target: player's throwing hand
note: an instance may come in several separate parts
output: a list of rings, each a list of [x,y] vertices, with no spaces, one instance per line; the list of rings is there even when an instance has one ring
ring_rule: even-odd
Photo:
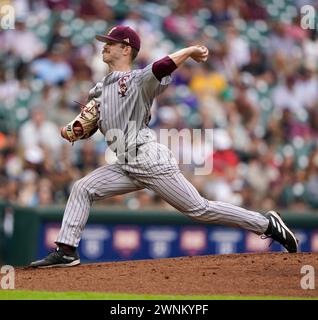
[[[199,63],[200,62],[204,62],[206,61],[208,57],[209,51],[207,48],[207,47],[201,45],[197,45],[192,47],[191,47],[193,51],[191,55],[190,55],[192,59]]]

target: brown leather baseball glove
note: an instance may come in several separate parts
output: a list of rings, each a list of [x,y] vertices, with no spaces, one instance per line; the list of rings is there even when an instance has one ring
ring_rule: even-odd
[[[61,136],[67,140],[73,143],[78,140],[82,139],[86,139],[92,136],[98,129],[97,123],[99,118],[99,110],[100,104],[94,98],[85,105],[79,103],[81,106],[81,111],[74,120],[61,129]]]

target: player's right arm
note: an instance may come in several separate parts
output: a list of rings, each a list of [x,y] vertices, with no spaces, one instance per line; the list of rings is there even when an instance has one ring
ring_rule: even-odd
[[[209,52],[207,48],[205,46],[199,45],[195,45],[197,46],[191,46],[180,50],[176,52],[171,54],[168,56],[175,64],[178,67],[185,62],[188,58],[192,58],[193,59],[197,62],[204,62],[207,60]]]
[[[150,99],[156,96],[162,92],[167,86],[171,80],[171,74],[183,63],[189,58],[191,58],[198,62],[203,62],[207,60],[208,54],[208,49],[204,46],[198,46],[193,46],[182,49],[163,58],[146,67],[139,72],[139,79],[141,82],[141,88],[143,89],[144,95]]]
[[[206,61],[209,53],[208,49],[205,46],[197,45],[196,46],[192,46],[182,49],[163,58],[153,63],[152,67],[152,71],[156,78],[160,81],[165,77],[170,75],[174,71],[188,59],[192,57],[197,63]]]

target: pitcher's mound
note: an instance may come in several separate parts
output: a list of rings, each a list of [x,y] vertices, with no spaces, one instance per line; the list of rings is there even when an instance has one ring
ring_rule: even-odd
[[[52,291],[71,291],[112,292],[144,294],[195,295],[257,295],[309,297],[318,297],[318,275],[315,280],[316,290],[304,290],[301,286],[301,278],[306,275],[301,273],[301,268],[305,265],[311,265],[318,274],[318,253],[299,253],[295,254],[281,253],[262,253],[260,254],[240,254],[185,257],[176,258],[88,264],[70,268],[32,269],[17,269],[16,278],[16,289]]]

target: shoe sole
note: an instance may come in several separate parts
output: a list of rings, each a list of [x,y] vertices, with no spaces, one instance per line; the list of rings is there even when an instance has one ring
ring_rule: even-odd
[[[291,231],[285,224],[281,218],[281,217],[277,212],[273,211],[269,211],[268,213],[272,215],[277,219],[279,220],[279,221],[283,226],[287,232],[291,235],[294,240],[296,244],[296,251],[293,253],[297,252],[298,248],[298,241],[297,239]]]
[[[50,268],[58,267],[60,268],[67,267],[71,267],[76,266],[80,264],[80,260],[76,260],[72,262],[67,264],[59,264],[44,266],[32,266],[35,268],[39,268],[43,269]]]

